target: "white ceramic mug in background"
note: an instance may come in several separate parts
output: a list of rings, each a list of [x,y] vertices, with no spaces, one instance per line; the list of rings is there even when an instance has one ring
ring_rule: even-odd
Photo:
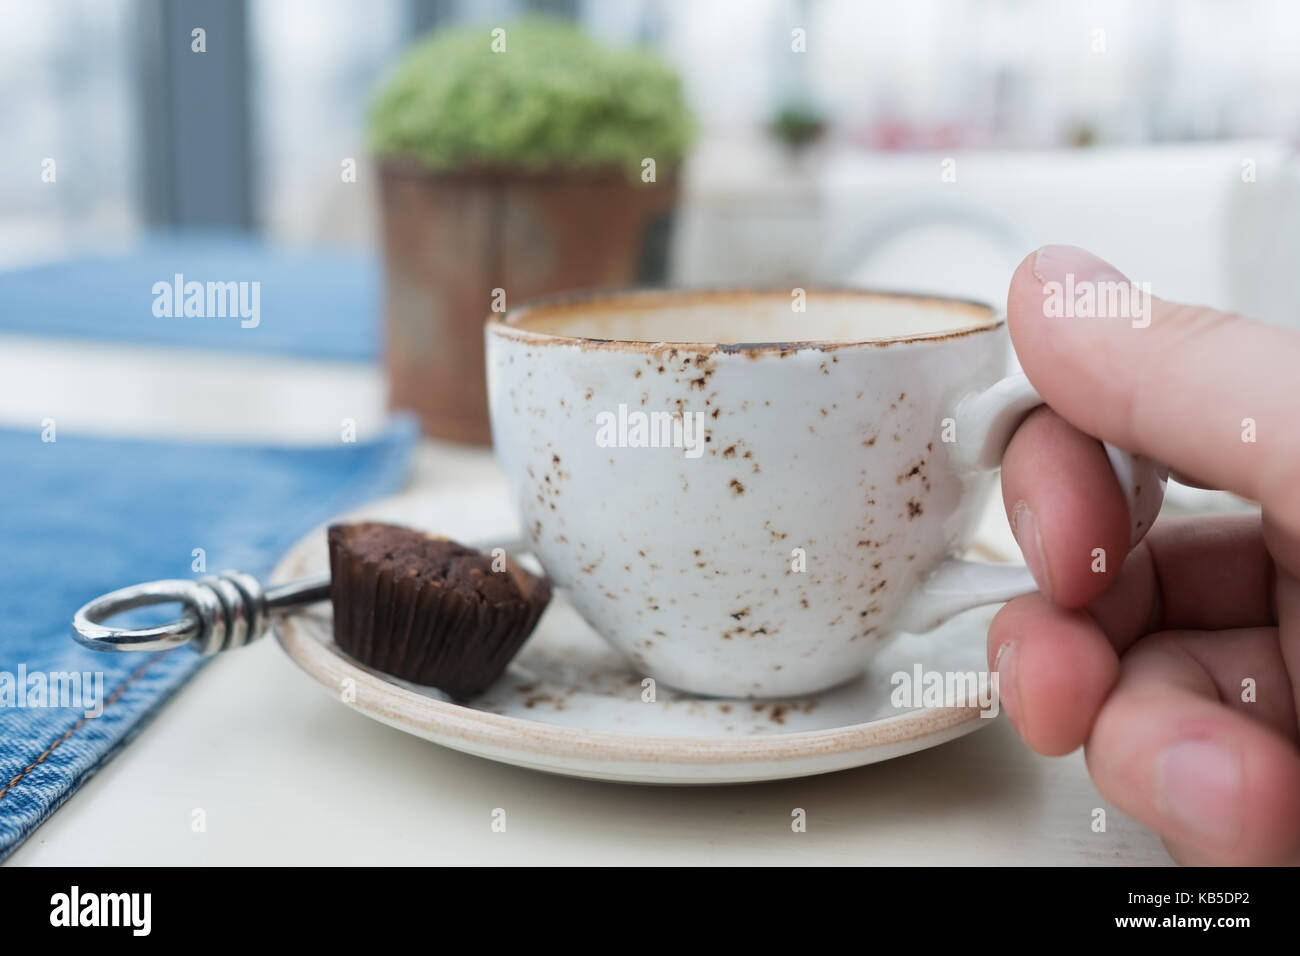
[[[1026,569],[955,559],[967,543],[992,474],[1017,424],[1041,400],[1022,375],[1003,379],[1008,353],[1004,323],[992,307],[960,300],[855,291],[599,293],[535,303],[492,318],[486,328],[489,398],[495,448],[538,558],[589,623],[644,674],[697,695],[773,697],[813,693],[859,675],[882,640],[899,630],[924,630],[956,612],[1034,590]],[[1164,477],[1154,464],[1108,448],[1139,539],[1159,509]]]

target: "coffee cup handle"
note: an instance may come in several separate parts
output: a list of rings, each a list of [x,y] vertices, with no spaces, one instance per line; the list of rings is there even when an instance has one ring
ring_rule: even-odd
[[[896,629],[916,633],[928,631],[959,612],[986,605],[999,603],[1036,591],[1036,585],[1027,567],[1019,564],[998,564],[953,557],[941,564],[909,598],[895,622]],[[969,472],[996,470],[1017,428],[1034,408],[1045,403],[1023,373],[1005,378],[984,391],[961,398],[953,412],[951,455],[958,470]],[[1144,456],[1130,453],[1104,442],[1104,448],[1126,501],[1131,523],[1130,549],[1137,544],[1151,527],[1162,505],[1168,469]]]

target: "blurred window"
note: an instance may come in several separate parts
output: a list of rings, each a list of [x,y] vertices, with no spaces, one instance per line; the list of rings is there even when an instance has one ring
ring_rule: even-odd
[[[369,98],[380,78],[407,41],[408,2],[400,0],[270,0],[250,0],[248,17],[253,135],[253,185],[259,225],[274,237],[297,238],[365,239],[372,233],[367,215],[373,201],[373,181],[368,172],[364,125]],[[350,159],[358,163],[356,183],[343,182],[343,162]]]
[[[135,84],[130,56],[133,19],[130,0],[65,0],[57,3],[0,2],[0,113],[0,257],[7,263],[36,257],[65,243],[73,234],[129,232],[142,221],[138,194]]]

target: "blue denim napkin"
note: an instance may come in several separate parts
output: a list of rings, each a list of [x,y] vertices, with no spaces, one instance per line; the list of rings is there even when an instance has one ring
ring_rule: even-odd
[[[54,442],[43,441],[41,433],[0,430],[0,860],[5,857],[139,730],[204,662],[188,647],[153,654],[103,653],[86,650],[69,638],[70,618],[78,607],[98,594],[149,579],[201,577],[194,569],[199,548],[209,573],[233,567],[263,578],[292,543],[316,525],[365,500],[394,492],[405,482],[416,433],[414,423],[403,418],[374,442],[301,448],[111,440],[56,433]]]
[[[269,353],[342,360],[375,360],[380,355],[381,271],[375,254],[332,248],[292,249],[247,236],[200,232],[153,235],[124,252],[84,256],[38,267],[0,273],[0,331],[245,352]],[[187,284],[198,283],[203,289],[200,314],[185,314]],[[251,317],[256,303],[256,324],[237,310],[243,300]],[[207,290],[214,283],[210,315]],[[242,284],[245,299],[236,299]],[[175,293],[179,274],[180,300]]]

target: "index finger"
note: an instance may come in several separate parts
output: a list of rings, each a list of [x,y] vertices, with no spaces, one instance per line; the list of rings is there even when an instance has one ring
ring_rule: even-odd
[[[1077,429],[1130,451],[1143,453],[1209,485],[1229,489],[1266,506],[1273,522],[1300,536],[1300,497],[1293,494],[1300,476],[1300,432],[1293,421],[1300,410],[1296,368],[1300,368],[1300,334],[1251,321],[1237,315],[1167,302],[1150,295],[1149,286],[1133,283],[1111,265],[1074,246],[1046,246],[1022,261],[1013,277],[1008,297],[1008,325],[1023,369],[1049,405]]]

